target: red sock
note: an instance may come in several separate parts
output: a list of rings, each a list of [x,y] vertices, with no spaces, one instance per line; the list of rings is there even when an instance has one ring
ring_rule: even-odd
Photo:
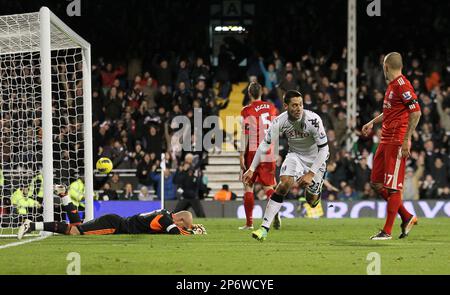
[[[399,215],[400,215],[403,222],[405,222],[410,219],[412,215],[403,205],[403,203],[401,199],[400,201],[400,206],[398,210]],[[388,192],[386,188],[382,188],[382,190],[378,193],[380,193],[384,200],[388,201]]]
[[[274,189],[270,189],[266,191],[266,195],[268,199],[269,197],[269,200],[275,191]]]
[[[246,224],[247,226],[251,226],[253,225],[253,221],[252,217],[254,205],[254,196],[253,192],[245,192],[244,197],[244,206],[246,217]]]
[[[400,206],[401,206],[401,195],[400,191],[396,191],[392,193],[391,193],[388,200],[387,211],[387,216],[385,225],[383,230],[388,234],[391,235],[392,231],[392,228],[396,217]]]

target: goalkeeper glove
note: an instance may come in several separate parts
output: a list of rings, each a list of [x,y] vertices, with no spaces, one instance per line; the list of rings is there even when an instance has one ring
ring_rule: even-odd
[[[195,235],[205,235],[207,234],[206,227],[205,229],[204,225],[200,224],[193,224],[192,227],[192,233]]]

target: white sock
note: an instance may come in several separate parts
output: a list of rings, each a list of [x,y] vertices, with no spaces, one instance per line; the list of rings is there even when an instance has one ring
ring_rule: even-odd
[[[271,228],[270,227],[275,216],[279,211],[281,207],[282,203],[276,202],[271,199],[270,199],[267,204],[264,214],[262,226],[267,228]]]
[[[43,231],[44,229],[44,223],[42,222],[35,222],[35,230],[38,231]]]
[[[67,195],[61,198],[61,200],[63,205],[66,206],[71,202],[71,200],[69,196]]]

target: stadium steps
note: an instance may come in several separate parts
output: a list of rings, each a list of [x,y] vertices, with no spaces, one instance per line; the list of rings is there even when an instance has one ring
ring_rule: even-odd
[[[210,174],[210,173],[223,174],[228,173],[239,175],[240,169],[239,165],[216,165],[210,164],[206,166],[205,173]],[[212,157],[212,155],[208,156],[211,157]]]
[[[235,156],[231,157],[219,157],[209,158],[209,163],[212,165],[238,165],[240,164],[238,156]]]
[[[243,89],[248,85],[245,81],[240,83],[234,84],[232,86],[232,90],[229,97],[230,101],[226,109],[220,110],[220,128],[224,129],[229,135],[233,136],[236,128],[237,128],[237,136],[236,140],[240,140],[240,133],[241,129],[240,122],[236,125],[232,124],[229,125],[225,124],[227,121],[226,117],[231,116],[236,118],[240,118],[240,113],[242,109],[243,94],[242,93]],[[222,150],[228,152],[235,151],[235,148],[232,142],[225,142],[222,146]]]
[[[235,152],[222,152],[218,154],[214,153],[208,155],[208,164],[205,170],[205,175],[208,179],[208,187],[211,188],[209,195],[212,198],[216,192],[222,188],[222,185],[226,184],[229,186],[230,190],[234,192],[238,197],[243,196],[243,187],[241,182],[239,179],[240,170],[239,157],[239,153]]]
[[[208,179],[208,186],[211,190],[208,196],[212,198],[216,192],[222,188],[222,185],[227,184],[232,192],[233,192],[239,197],[243,197],[243,186],[240,180],[240,171],[239,152],[234,148],[233,141],[240,141],[240,132],[241,128],[240,123],[236,124],[225,124],[228,116],[232,116],[235,119],[240,117],[240,113],[242,109],[242,104],[243,96],[242,91],[247,86],[246,82],[236,84],[232,85],[232,91],[230,94],[230,101],[226,109],[220,110],[220,128],[224,129],[231,138],[222,144],[222,153],[211,153],[208,157],[208,164],[206,167],[205,174]],[[237,138],[234,138],[234,134],[237,127]],[[235,122],[240,120],[232,120]]]

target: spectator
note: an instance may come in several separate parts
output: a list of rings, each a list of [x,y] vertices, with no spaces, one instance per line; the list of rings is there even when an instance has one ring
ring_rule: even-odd
[[[137,166],[140,161],[144,158],[145,154],[145,153],[142,148],[142,145],[139,143],[137,143],[135,147],[134,151],[129,153],[130,161],[131,161]]]
[[[292,72],[286,72],[284,79],[281,81],[278,87],[278,97],[283,97],[285,92],[289,90],[299,90],[299,86],[296,81]]]
[[[111,157],[110,157],[113,163],[113,167],[117,168],[115,169],[119,168],[119,167],[125,159],[126,156],[128,152],[127,151],[119,140],[115,140],[113,146],[111,150]]]
[[[199,199],[199,185],[200,187],[199,178],[195,174],[195,170],[190,164],[186,163],[178,170],[175,180],[176,185],[177,183],[178,190],[180,193],[180,198],[175,208],[174,212],[178,212],[180,211],[187,210],[192,207],[197,217],[205,217],[204,209]]]
[[[338,146],[341,146],[346,138],[345,136],[348,130],[347,123],[347,119],[345,111],[341,109],[340,108],[337,112],[337,116],[336,118],[332,117],[333,125],[335,131],[336,137],[336,139]]]
[[[115,120],[120,118],[121,117],[122,109],[121,101],[117,94],[117,88],[113,87],[114,88],[111,88],[108,94],[107,98],[104,103],[105,113],[105,117],[109,120]]]
[[[370,170],[367,164],[367,159],[363,156],[359,161],[359,162],[355,164],[354,172],[355,178],[355,187],[356,191],[360,192],[364,190],[365,184],[370,182],[371,168]]]
[[[95,89],[94,89],[92,93],[92,116],[93,114],[92,121],[95,122],[102,122],[105,120],[104,107],[103,96],[101,96],[99,91]]]
[[[205,80],[205,81],[209,80],[210,76],[209,69],[204,63],[203,58],[199,57],[198,57],[194,66],[192,70],[191,76],[194,83],[199,80]]]
[[[435,181],[432,176],[428,174],[428,175],[425,176],[425,180],[422,183],[419,190],[421,198],[426,199],[435,199],[437,196],[437,189],[438,189]]]
[[[169,169],[165,169],[164,172],[164,196],[165,200],[175,200],[176,198],[176,186],[174,183],[174,176],[170,171]],[[161,174],[160,172],[156,172],[156,167],[155,164],[152,168],[151,178],[156,185],[156,190],[157,198],[161,200]]]
[[[447,200],[450,199],[450,188],[448,187],[443,187],[445,188],[438,189],[438,197],[441,199]]]
[[[448,105],[444,106],[443,101],[444,103],[444,98],[440,91],[436,97],[436,103],[437,109],[440,119],[440,124],[442,128],[444,128],[447,134],[450,134],[450,105]]]
[[[418,200],[419,198],[419,181],[421,178],[423,174],[424,170],[424,158],[422,155],[417,162],[417,167],[415,172],[413,167],[408,167],[406,169],[406,173],[404,182],[403,199],[406,200]]]
[[[101,200],[106,201],[114,200],[118,200],[119,199],[118,196],[117,191],[116,191],[112,189],[111,188],[109,183],[105,183],[103,189],[103,191],[100,196]]]
[[[149,153],[153,153],[159,158],[161,155],[162,151],[164,147],[163,145],[162,136],[161,132],[158,131],[156,127],[152,125],[149,128],[148,134],[144,137],[144,144],[146,147],[146,151]]]
[[[152,185],[152,181],[150,175],[153,163],[152,164],[150,156],[147,152],[144,157],[139,163],[137,167],[136,175],[138,180],[138,188],[140,189],[144,186],[148,187]]]
[[[343,192],[340,192],[337,197],[339,200],[344,201],[354,201],[358,199],[358,195],[353,189],[351,185],[346,184],[343,189]]]
[[[328,131],[333,131],[335,137],[335,131],[334,129],[332,116],[329,111],[329,107],[328,104],[324,103],[320,106],[320,112],[319,110],[318,114],[321,118],[325,129]]]
[[[424,143],[425,155],[425,173],[430,174],[433,169],[433,166],[435,162],[437,155],[435,152],[434,148],[434,144],[432,140],[430,139],[429,139]]]
[[[225,201],[236,200],[237,197],[235,193],[234,193],[229,190],[229,186],[227,184],[223,184],[225,185],[222,185],[222,189],[217,192],[216,193],[214,196],[214,200],[223,202]]]
[[[194,91],[194,100],[199,100],[202,108],[203,109],[205,110],[211,100],[215,101],[215,96],[213,92],[206,88],[206,85],[205,80],[198,80]]]
[[[125,189],[123,193],[119,195],[119,199],[122,200],[138,200],[138,196],[134,193],[132,184],[130,183],[126,183],[125,185]]]
[[[147,186],[142,186],[139,193],[138,198],[139,201],[151,201],[153,200],[153,196],[151,195]]]
[[[103,94],[106,95],[110,90],[113,85],[115,79],[119,76],[125,74],[125,69],[122,67],[118,67],[118,68],[114,70],[112,64],[108,62],[105,69],[101,71],[101,78],[102,82]]]
[[[146,100],[148,109],[154,109],[157,107],[156,98],[158,91],[156,87],[156,84],[152,77],[148,77],[146,85],[145,85],[142,90],[144,102]]]
[[[179,85],[182,81],[184,83],[186,87],[190,88],[191,86],[191,82],[188,68],[186,60],[180,60],[179,65],[179,67],[177,71],[177,77],[175,81],[175,85]]]
[[[192,110],[192,103],[193,99],[191,93],[186,86],[185,82],[182,81],[178,83],[178,87],[174,92],[173,99],[176,104],[181,108],[181,112],[183,113],[187,113],[191,108]]]
[[[434,166],[431,170],[431,175],[432,177],[435,181],[437,188],[441,188],[441,189],[448,186],[449,185],[448,178],[448,169],[449,168],[445,167],[443,160],[439,157],[436,157],[434,161]]]
[[[168,86],[165,84],[161,84],[160,88],[158,93],[156,94],[155,99],[156,102],[158,107],[164,107],[166,110],[171,109],[172,103],[172,98],[169,92]]]
[[[169,64],[167,60],[166,59],[162,59],[159,64],[160,65],[156,65],[155,74],[156,72],[156,79],[159,85],[167,85],[167,87],[171,88],[172,84],[172,72],[170,68],[169,69]],[[154,55],[156,56],[154,57],[155,61],[158,59],[158,55]]]
[[[260,68],[264,76],[265,82],[264,86],[270,91],[274,88],[275,88],[278,83],[277,77],[274,64],[269,64],[267,70],[264,64],[264,61],[262,57],[261,58],[260,56],[259,61]]]
[[[124,188],[124,183],[121,181],[118,173],[114,173],[112,177],[110,182],[108,182],[110,189],[117,192],[118,191],[122,191]]]
[[[378,195],[372,187],[370,183],[365,183],[364,186],[363,190],[360,195],[360,199],[367,200],[373,200],[377,199]]]

